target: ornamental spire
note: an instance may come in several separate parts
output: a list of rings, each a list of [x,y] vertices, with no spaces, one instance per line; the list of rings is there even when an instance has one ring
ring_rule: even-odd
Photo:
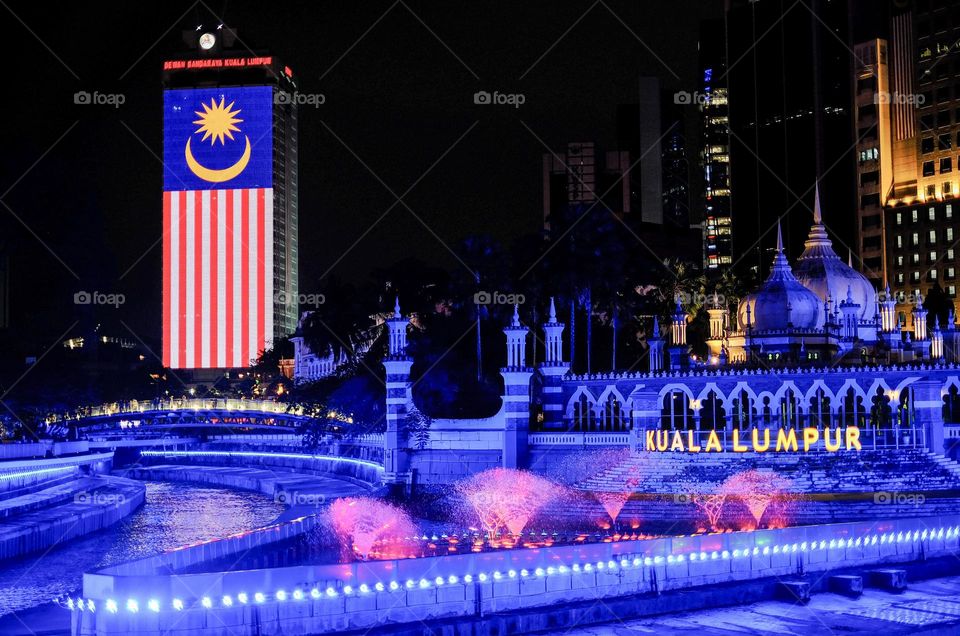
[[[814,224],[818,225],[822,225],[822,214],[820,201],[819,186],[819,182],[818,179],[815,183],[815,192],[814,209],[813,213],[814,217]]]
[[[550,300],[549,317],[549,321],[551,324],[556,323],[557,319],[554,297],[551,296]]]

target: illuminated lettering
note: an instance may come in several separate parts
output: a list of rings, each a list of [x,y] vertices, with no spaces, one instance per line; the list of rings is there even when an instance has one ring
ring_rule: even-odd
[[[723,448],[715,431],[710,431],[707,442],[706,447],[706,452],[711,452],[712,449],[714,453],[715,452],[722,452]]]
[[[820,433],[818,429],[811,427],[807,427],[803,429],[804,448],[804,452],[808,452],[811,445],[815,444],[820,438]]]
[[[767,428],[763,430],[764,437],[764,441],[763,445],[760,445],[759,440],[759,434],[760,430],[757,428],[753,428],[752,435],[753,447],[756,452],[765,452],[769,449],[770,443],[770,432]]]
[[[663,452],[667,450],[669,437],[668,436],[668,431],[658,431],[657,433],[656,446],[658,451]]]
[[[681,435],[679,431],[674,432],[673,440],[670,447],[670,451],[683,451],[684,447]]]
[[[849,450],[854,447],[857,451],[861,451],[861,444],[859,440],[860,436],[860,431],[858,427],[852,426],[848,426],[846,429],[846,449]]]
[[[776,451],[786,450],[792,446],[792,449],[795,453],[798,449],[798,443],[795,429],[780,429],[777,434]]]
[[[646,451],[656,451],[655,445],[654,438],[655,431],[651,430],[646,430]]]
[[[703,449],[696,443],[694,435],[694,431],[690,430],[692,431],[688,431],[688,452],[699,452]]]
[[[831,452],[835,452],[839,450],[841,445],[841,432],[838,428],[834,430],[828,427],[825,430],[824,439],[824,443],[827,451]],[[836,433],[832,437],[831,433]]]
[[[733,448],[734,452],[745,452],[749,449],[745,446],[740,444],[739,437],[739,429],[735,428],[733,431]]]

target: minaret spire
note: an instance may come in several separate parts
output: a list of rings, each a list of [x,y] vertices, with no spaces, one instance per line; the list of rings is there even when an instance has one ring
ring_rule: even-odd
[[[783,249],[783,244],[781,226],[780,220],[778,218],[777,229],[777,243],[776,250],[777,254],[782,254],[784,250]]]
[[[549,317],[549,321],[552,325],[557,322],[556,308],[555,307],[554,297],[551,296],[550,300]]]
[[[814,212],[813,210],[814,218],[814,224],[818,225],[822,225],[822,215],[820,199],[819,186],[819,182],[818,179],[815,183],[815,189]]]

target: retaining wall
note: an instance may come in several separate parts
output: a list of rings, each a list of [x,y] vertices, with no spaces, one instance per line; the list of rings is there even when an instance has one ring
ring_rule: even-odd
[[[900,562],[958,554],[959,515],[919,520],[902,519],[867,523],[852,523],[636,541],[516,550],[415,559],[322,566],[301,566],[219,574],[180,575],[168,577],[113,577],[111,581],[85,578],[84,593],[98,608],[95,612],[74,610],[74,634],[103,636],[128,632],[160,634],[176,625],[179,634],[213,636],[227,630],[238,635],[267,633],[318,634],[373,628],[380,625],[503,612],[662,591],[850,567]],[[128,602],[145,607],[150,597],[156,599],[158,611],[128,611]],[[209,607],[189,593],[197,589],[206,590]],[[174,609],[173,598],[182,599],[183,609]],[[111,603],[115,611],[104,610]]]

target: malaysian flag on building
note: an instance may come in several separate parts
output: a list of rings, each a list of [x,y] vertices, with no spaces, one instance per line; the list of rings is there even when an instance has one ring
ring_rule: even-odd
[[[273,95],[270,86],[250,86],[233,88],[173,89],[164,91],[163,296],[163,364],[171,369],[247,367],[271,343],[274,331],[273,249],[272,126]]]

